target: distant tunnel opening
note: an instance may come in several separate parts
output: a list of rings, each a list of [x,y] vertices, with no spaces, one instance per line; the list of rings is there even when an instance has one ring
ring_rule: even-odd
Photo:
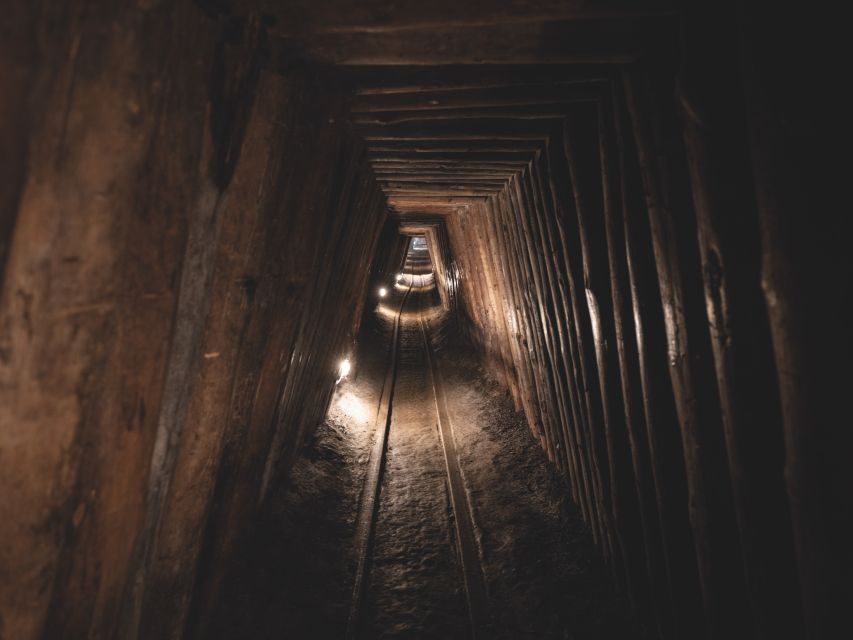
[[[839,137],[823,105],[840,75],[828,73],[832,41],[809,12],[748,1],[735,11],[724,3],[503,1],[489,3],[273,0],[146,2],[77,12],[48,0],[35,12],[22,0],[8,10],[0,48],[0,340],[0,638],[499,637],[714,639],[847,637],[850,627],[853,515],[847,397],[845,304],[852,266],[829,142]]]

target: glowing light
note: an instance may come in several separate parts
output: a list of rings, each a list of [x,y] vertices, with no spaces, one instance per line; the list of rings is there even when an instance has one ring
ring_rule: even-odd
[[[396,276],[396,281],[398,282],[403,279],[403,274],[399,273]]]
[[[351,369],[351,361],[347,358],[341,361],[339,365],[339,377],[335,383],[338,384],[350,373]]]
[[[346,392],[338,401],[336,407],[338,411],[364,425],[370,418],[368,405],[358,397],[352,393]]]
[[[387,290],[385,287],[381,287],[378,292],[378,294],[380,298],[384,298],[387,294]]]
[[[376,313],[386,319],[392,321],[396,319],[397,315],[397,311],[391,308],[383,303],[379,303],[376,308]]]

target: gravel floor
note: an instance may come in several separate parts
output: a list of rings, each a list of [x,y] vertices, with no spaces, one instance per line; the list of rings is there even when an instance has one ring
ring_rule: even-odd
[[[530,432],[523,415],[515,411],[510,396],[485,372],[476,356],[449,331],[434,331],[435,335],[448,335],[450,339],[438,341],[438,355],[459,454],[478,528],[484,569],[492,605],[495,638],[629,639],[642,637],[626,613],[626,604],[614,594],[608,570],[604,566],[578,510],[569,497],[569,487],[547,459]]]
[[[431,330],[480,544],[493,621],[489,638],[642,639],[610,585],[610,579],[562,479],[552,467],[509,398],[452,330],[433,317]],[[328,417],[310,438],[285,483],[273,492],[263,515],[246,533],[217,613],[217,638],[344,638],[356,562],[352,537],[371,443],[391,327],[387,312],[365,322],[352,376],[338,387]],[[395,406],[361,638],[470,638],[434,404],[416,320],[402,326],[401,358]]]
[[[365,614],[364,637],[459,639],[469,637],[469,627],[446,482],[446,472],[422,336],[418,321],[402,325],[397,382],[376,529],[376,536],[371,564],[369,595]]]

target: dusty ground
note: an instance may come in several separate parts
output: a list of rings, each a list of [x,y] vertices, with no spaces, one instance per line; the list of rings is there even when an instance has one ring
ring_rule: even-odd
[[[419,323],[412,322],[402,325],[398,375],[371,567],[369,592],[362,637],[428,638],[445,639],[468,637],[469,627],[454,534],[445,468],[427,363]]]
[[[613,592],[608,571],[602,563],[578,509],[571,503],[568,487],[533,438],[522,415],[514,410],[511,399],[481,366],[475,355],[448,330],[449,339],[440,343],[437,349],[462,468],[469,490],[475,520],[479,529],[481,550],[497,638],[629,639],[642,637],[626,615],[626,605]]]
[[[642,637],[626,616],[624,603],[612,592],[608,574],[577,511],[568,498],[567,486],[550,465],[510,400],[450,328],[433,319],[432,332],[479,539],[494,623],[489,638],[628,639]],[[216,627],[221,638],[342,638],[345,632],[356,561],[353,546],[353,534],[385,364],[391,323],[380,315],[363,330],[352,377],[339,386],[327,418],[305,446],[286,483],[273,494],[264,517],[247,533],[222,602]],[[470,638],[434,405],[416,321],[402,327],[399,377],[361,638]]]

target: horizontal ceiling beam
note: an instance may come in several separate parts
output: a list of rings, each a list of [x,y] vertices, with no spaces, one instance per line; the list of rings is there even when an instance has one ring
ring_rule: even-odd
[[[471,89],[491,87],[503,87],[541,83],[606,80],[614,73],[605,65],[526,65],[457,65],[411,66],[394,65],[389,67],[366,66],[362,67],[352,66],[342,67],[346,82],[354,96],[376,96],[423,91],[435,91],[452,87],[456,89]]]
[[[288,59],[303,59],[314,63],[340,65],[407,65],[572,63],[577,64],[622,64],[634,61],[658,38],[657,21],[622,17],[587,21],[557,20],[467,25],[448,25],[400,30],[372,31],[341,30],[337,31],[318,31],[309,29],[280,34],[272,33],[269,39],[273,64],[287,64]]]
[[[459,168],[451,170],[443,170],[431,168],[418,168],[414,169],[408,168],[393,168],[379,167],[373,166],[373,173],[378,177],[389,175],[410,176],[423,176],[433,178],[449,179],[459,177],[481,177],[493,179],[499,179],[508,178],[516,174],[518,170],[510,169],[475,169]]]
[[[494,169],[509,170],[515,172],[523,170],[530,163],[525,161],[507,162],[497,162],[499,163],[481,161],[477,162],[450,162],[446,161],[440,162],[418,162],[414,161],[404,162],[394,162],[390,164],[383,160],[373,160],[370,164],[374,172],[384,169],[388,170],[403,169],[409,169],[413,170],[422,169],[432,171],[439,169],[450,172],[454,171],[458,169],[465,170],[469,169],[478,170]]]
[[[499,193],[501,189],[487,189],[465,188],[452,189],[442,188],[429,188],[425,187],[420,189],[405,189],[383,188],[383,192],[388,196],[396,195],[401,196],[407,196],[412,198],[426,196],[484,196],[493,195]]]
[[[389,180],[380,182],[380,186],[391,188],[419,188],[426,185],[448,188],[458,187],[465,188],[476,188],[495,189],[499,190],[506,187],[508,181],[496,182],[498,183],[473,181],[453,182],[440,183],[428,180],[406,182],[406,181]]]
[[[234,12],[243,14],[253,11],[273,18],[273,32],[287,36],[326,33],[332,34],[355,33],[376,34],[440,29],[450,27],[484,27],[503,24],[537,23],[555,20],[570,20],[587,21],[604,18],[659,15],[667,15],[677,8],[676,0],[597,0],[593,3],[576,0],[447,0],[395,0],[392,4],[385,0],[286,0],[234,0]]]
[[[453,141],[446,140],[442,141],[421,141],[417,142],[401,141],[388,141],[369,143],[367,148],[372,157],[378,157],[386,153],[392,154],[402,152],[413,154],[426,154],[449,153],[459,154],[476,153],[509,153],[526,152],[531,153],[543,150],[548,140],[503,140]]]
[[[428,159],[441,162],[452,161],[466,162],[471,161],[487,161],[498,162],[502,161],[514,163],[521,162],[529,162],[533,157],[536,151],[490,151],[478,152],[461,150],[457,151],[433,151],[427,150],[414,152],[401,150],[374,152],[368,150],[368,159],[372,160],[400,161]]]
[[[505,182],[513,177],[516,173],[510,174],[490,174],[486,173],[474,174],[466,174],[462,173],[452,174],[438,174],[426,172],[391,172],[374,173],[377,180],[398,180],[402,181],[421,180],[430,180],[442,182],[448,182],[462,180],[487,181],[498,181]]]
[[[451,178],[445,177],[433,179],[420,176],[395,176],[393,177],[377,177],[379,183],[387,185],[430,184],[447,185],[462,184],[474,186],[483,186],[500,188],[506,184],[508,179],[490,179],[478,177],[455,177]]]
[[[370,113],[396,111],[413,111],[417,110],[432,111],[463,108],[506,106],[520,106],[550,104],[559,104],[581,100],[596,100],[608,86],[607,81],[597,80],[571,83],[535,84],[487,88],[461,89],[450,87],[435,91],[423,91],[385,95],[354,96],[349,107],[353,113]]]
[[[402,195],[394,195],[389,197],[388,201],[396,206],[415,205],[415,204],[428,203],[435,206],[439,206],[469,204],[480,200],[484,201],[489,197],[484,195],[476,196],[463,196],[458,193],[453,195],[421,195],[415,198],[410,196]]]
[[[599,101],[601,97],[549,104],[502,106],[481,106],[474,108],[458,108],[439,110],[424,110],[359,113],[350,116],[355,125],[400,125],[404,123],[419,123],[423,125],[436,122],[457,123],[472,120],[504,120],[508,119],[523,120],[551,120],[565,117],[575,104]]]

